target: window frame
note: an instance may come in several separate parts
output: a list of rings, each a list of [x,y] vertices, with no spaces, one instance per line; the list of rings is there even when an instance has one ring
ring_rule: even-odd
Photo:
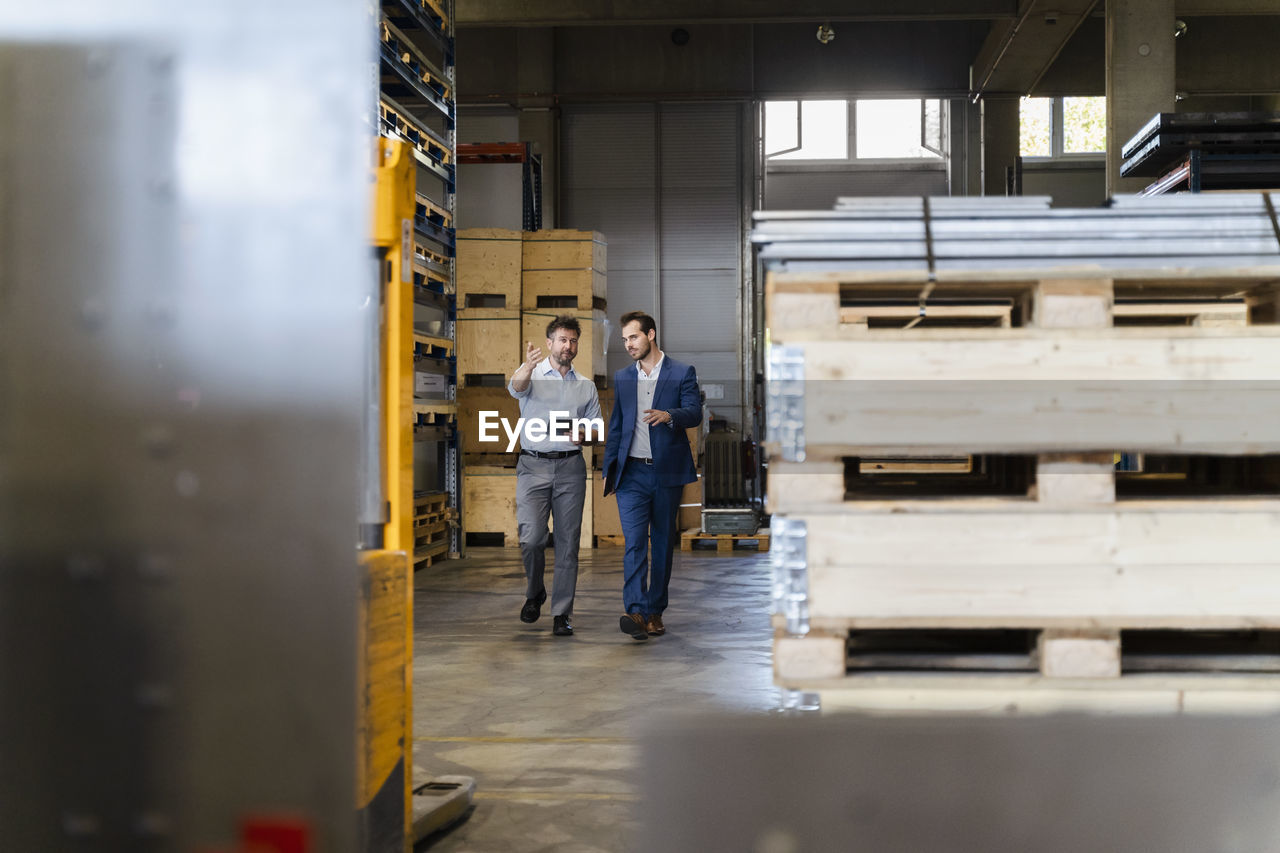
[[[772,155],[765,153],[763,159],[765,170],[772,172],[853,171],[879,169],[888,166],[901,170],[946,171],[949,155],[949,141],[946,99],[919,96],[914,98],[846,98],[842,99],[818,97],[800,98],[774,98],[760,101],[761,119],[761,151],[764,146],[764,112],[769,102],[794,102],[798,105],[806,100],[844,100],[847,112],[847,151],[853,153],[845,158],[779,159],[775,156],[795,149],[785,149]],[[919,134],[921,147],[934,153],[934,157],[874,158],[857,156],[857,104],[859,100],[918,100],[920,104]],[[925,144],[924,135],[926,116],[924,103],[928,100],[937,100],[939,104],[940,140],[942,151]],[[797,117],[802,115],[803,109],[797,105]]]
[[[1044,164],[1056,162],[1071,163],[1105,162],[1107,151],[1075,152],[1065,152],[1065,141],[1064,102],[1066,97],[1094,97],[1092,96],[1048,96],[1051,102],[1050,119],[1050,155],[1025,155],[1021,153],[1021,112],[1019,126],[1019,156],[1025,163]],[[1021,107],[1022,99],[1018,102]],[[1028,100],[1032,98],[1023,97]]]

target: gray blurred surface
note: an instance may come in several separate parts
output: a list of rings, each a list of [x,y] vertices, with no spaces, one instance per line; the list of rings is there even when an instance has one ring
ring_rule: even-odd
[[[1038,851],[1163,851],[1238,853],[1280,850],[1280,720],[1273,718],[1116,718],[1061,716],[1036,719],[890,719],[835,715],[821,718],[710,718],[673,724],[645,740],[641,839],[660,839],[663,851],[786,853],[930,851]]]
[[[371,47],[350,36],[366,20],[356,4],[288,2],[263,6],[239,0],[177,14],[167,3],[134,1],[115,4],[8,5],[0,9],[0,769],[0,850],[184,850],[231,845],[245,815],[288,812],[310,822],[318,850],[346,851],[354,836],[355,539],[362,341],[359,305],[367,289],[365,185],[369,149],[359,121],[370,101],[362,73]]]

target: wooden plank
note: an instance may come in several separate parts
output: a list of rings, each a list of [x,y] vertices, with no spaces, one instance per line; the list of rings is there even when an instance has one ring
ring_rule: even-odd
[[[1047,677],[1058,678],[1119,678],[1121,674],[1121,650],[1119,630],[1062,630],[1049,629],[1041,632],[1038,639],[1037,652],[1041,673]]]
[[[1113,283],[1111,279],[1090,278],[1086,279],[1050,279],[1037,282],[1031,294],[1033,324],[1040,328],[1066,329],[1073,328],[1103,328],[1111,326],[1111,311],[1114,293]]]
[[[1115,502],[1115,464],[1112,452],[1097,454],[1041,454],[1037,462],[1035,495],[1040,503],[1066,505],[1091,504],[1110,504]]]
[[[365,551],[358,554],[361,592],[358,625],[360,655],[357,730],[357,793],[359,806],[364,807],[373,801],[397,767],[411,760],[412,724],[410,686],[412,671],[412,593],[409,582],[410,568],[405,552]]]
[[[521,269],[522,237],[521,232],[502,229],[463,229],[457,232],[456,246],[457,258],[457,290],[459,311],[464,311],[476,307],[501,308],[514,312],[520,308],[522,282]]]
[[[597,232],[554,229],[534,232],[523,232],[522,266],[524,270],[591,269],[607,273],[605,237]]]
[[[916,330],[883,334],[875,331],[828,340],[794,342],[804,355],[805,444],[810,457],[941,454],[1129,451],[1238,454],[1280,452],[1280,411],[1275,390],[1280,374],[1280,327],[1251,327],[1243,329],[1171,329],[1115,328],[1088,330],[1015,329],[993,334],[977,330]]]
[[[775,678],[803,682],[812,682],[827,679],[839,679],[845,677],[847,666],[847,638],[845,634],[830,634],[814,633],[803,637],[794,637],[779,635],[775,637],[773,658]]]
[[[426,347],[443,349],[452,354],[455,347],[455,343],[452,339],[435,335],[431,335],[415,331],[413,334],[414,343]]]
[[[1280,533],[1280,501],[1131,502],[1095,511],[1057,511],[1028,502],[1033,511],[1008,511],[1008,503],[975,501],[885,502],[870,510],[794,516],[808,524],[809,604],[812,625],[825,628],[882,627],[986,628],[1229,628],[1280,627],[1280,555],[1273,546]]]
[[[1037,675],[998,675],[975,673],[930,673],[926,674],[863,674],[829,680],[803,679],[784,684],[817,692],[824,713],[852,712],[902,714],[930,714],[1033,715],[1069,712],[1116,715],[1245,714],[1280,714],[1280,675],[1126,675],[1119,679],[1052,679]]]
[[[456,322],[457,344],[457,370],[459,385],[465,387],[473,382],[467,377],[478,375],[498,375],[508,379],[524,360],[524,346],[521,336],[521,322],[518,312],[512,312],[509,318],[479,319],[469,316],[459,316]]]
[[[516,477],[514,468],[478,468],[464,469],[463,476],[464,510],[463,529],[465,533],[499,533],[504,535],[504,547],[519,548],[516,514]]]
[[[607,278],[602,271],[589,269],[558,270],[523,270],[521,308],[532,311],[551,312],[564,309],[560,307],[565,301],[572,301],[567,310],[586,311],[606,308]]]

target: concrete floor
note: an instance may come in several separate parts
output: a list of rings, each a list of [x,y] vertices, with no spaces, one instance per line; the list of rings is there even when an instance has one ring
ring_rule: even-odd
[[[768,713],[780,707],[779,691],[772,686],[769,554],[741,551],[721,555],[712,551],[676,552],[665,636],[638,643],[620,632],[622,572],[620,547],[582,552],[572,638],[553,637],[548,602],[538,623],[528,626],[517,619],[523,600],[523,573],[517,549],[471,548],[466,560],[448,561],[418,571],[415,577],[414,764],[434,775],[468,775],[477,780],[474,808],[466,820],[420,846],[419,850],[584,853],[641,849],[634,812],[644,785],[655,781],[640,778],[638,736],[673,712],[722,711]]]

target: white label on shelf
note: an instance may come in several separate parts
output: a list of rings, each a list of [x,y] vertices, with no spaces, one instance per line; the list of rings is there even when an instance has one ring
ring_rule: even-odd
[[[415,375],[415,393],[444,393],[446,384],[444,375],[432,373],[418,372]]]
[[[413,279],[413,268],[412,264],[413,248],[413,232],[411,219],[402,219],[402,227],[401,248],[402,252],[401,261],[401,277],[402,283],[411,283]]]

